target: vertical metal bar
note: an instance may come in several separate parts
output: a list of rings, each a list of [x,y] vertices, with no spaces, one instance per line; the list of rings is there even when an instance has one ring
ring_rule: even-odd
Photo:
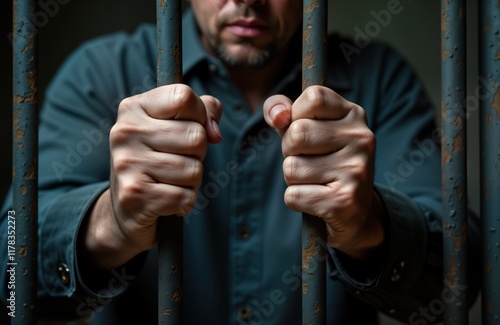
[[[442,142],[442,166],[443,172],[442,185],[443,207],[443,251],[444,279],[446,284],[452,288],[463,288],[466,284],[466,275],[467,257],[466,253],[467,229],[467,187],[466,154],[466,109],[465,104],[466,82],[466,7],[465,0],[442,0],[441,44],[442,68],[442,128],[444,133]],[[468,311],[464,290],[457,290],[461,294],[452,301],[445,301],[446,305],[444,320],[444,324],[468,324]]]
[[[324,221],[319,218],[303,213],[302,226],[302,324],[326,324],[326,253],[325,249],[326,241],[326,226]],[[305,89],[312,85],[325,85],[327,66],[326,54],[327,50],[327,0],[303,0],[303,37],[302,88]]]
[[[159,300],[158,311],[158,324],[182,324],[183,317],[182,312],[182,276],[183,252],[182,248],[183,242],[183,219],[175,216],[170,216],[161,221],[159,225],[159,240],[158,263],[159,280],[158,295]],[[158,52],[157,73],[157,85],[160,86],[173,83],[178,83],[182,81],[182,11],[181,0],[157,0],[157,48]]]
[[[480,94],[481,161],[480,165],[481,201],[480,206],[481,212],[483,245],[482,249],[483,257],[482,312],[482,324],[500,324],[500,4],[499,0],[481,0],[479,4],[480,19],[479,30],[480,52],[479,59],[481,80],[485,82],[487,90]]]
[[[14,0],[13,35],[14,56],[13,115],[13,218],[9,215],[10,225],[15,226],[15,255],[9,255],[9,269],[15,269],[16,287],[16,317],[12,319],[12,324],[36,324],[35,308],[36,304],[37,270],[37,242],[38,176],[38,133],[37,62],[37,31],[30,22],[35,10],[35,0],[18,1]]]

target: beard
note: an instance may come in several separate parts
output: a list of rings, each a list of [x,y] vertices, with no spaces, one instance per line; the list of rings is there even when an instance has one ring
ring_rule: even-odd
[[[237,41],[239,45],[248,50],[249,51],[241,51],[241,54],[231,53],[227,47],[220,41],[213,45],[212,48],[213,53],[229,68],[261,68],[268,64],[273,58],[275,56],[276,50],[274,46],[264,49],[256,49],[253,44],[253,41],[245,38],[238,38]]]

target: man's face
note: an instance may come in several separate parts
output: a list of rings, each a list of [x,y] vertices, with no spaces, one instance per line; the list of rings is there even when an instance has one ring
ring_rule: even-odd
[[[301,22],[302,16],[302,0],[191,0],[191,5],[200,29],[202,43],[209,52],[218,57],[229,67],[261,67],[268,63],[278,52],[283,50]]]

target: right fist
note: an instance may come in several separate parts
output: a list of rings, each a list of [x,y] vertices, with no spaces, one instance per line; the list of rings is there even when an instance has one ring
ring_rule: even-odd
[[[222,139],[218,125],[222,112],[221,102],[212,96],[198,96],[187,86],[180,83],[156,88],[150,91],[125,99],[120,103],[117,121],[110,132],[111,165],[110,184],[110,191],[113,214],[124,236],[135,245],[148,249],[156,244],[156,227],[159,216],[184,215],[194,207],[197,197],[197,190],[201,184],[203,172],[203,162],[207,149],[207,143],[219,143]]]

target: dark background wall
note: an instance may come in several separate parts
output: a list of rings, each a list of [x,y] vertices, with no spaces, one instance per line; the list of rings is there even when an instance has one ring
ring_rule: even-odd
[[[105,33],[121,30],[133,31],[141,22],[154,22],[155,10],[154,2],[131,0],[114,1],[80,0],[41,0],[37,2],[51,5],[41,9],[46,15],[47,19],[39,22],[39,60],[40,96],[42,101],[47,84],[66,56],[83,41]],[[390,21],[379,28],[376,33],[372,31],[373,38],[386,41],[402,53],[415,68],[437,108],[440,102],[440,1],[424,1],[400,0],[401,12],[390,16]],[[0,170],[0,198],[3,198],[11,177],[11,122],[12,90],[11,81],[12,67],[11,46],[7,36],[12,31],[11,24],[12,1],[3,1],[0,8]],[[330,20],[329,28],[350,35],[355,35],[357,28],[364,31],[371,22],[376,21],[372,13],[387,9],[390,0],[337,0],[330,2],[329,10]],[[472,108],[468,119],[469,127],[468,146],[469,154],[469,194],[471,206],[477,212],[479,208],[478,153],[477,109]],[[476,0],[469,0],[467,9],[468,17],[468,44],[470,51],[468,58],[468,81],[469,94],[473,94],[477,86],[477,54],[475,50],[477,46],[477,19]],[[479,323],[475,310],[472,324]]]

